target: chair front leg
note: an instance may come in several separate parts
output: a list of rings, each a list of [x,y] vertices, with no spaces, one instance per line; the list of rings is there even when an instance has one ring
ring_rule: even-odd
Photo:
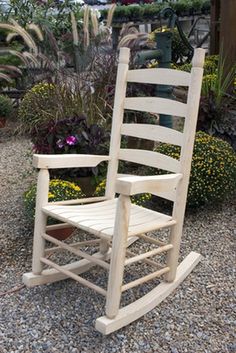
[[[42,207],[46,205],[48,202],[49,178],[49,173],[47,169],[41,169],[39,172],[37,186],[36,210],[35,215],[34,238],[33,247],[33,251],[32,272],[36,275],[40,275],[43,269],[43,264],[39,259],[44,256],[45,245],[45,241],[42,235],[46,230],[47,217],[42,211]]]
[[[106,316],[111,319],[115,317],[119,310],[121,294],[121,288],[123,280],[124,265],[127,243],[130,212],[131,201],[129,196],[120,195],[118,200],[115,223],[113,238],[112,243],[112,248],[110,270],[109,274],[107,294],[106,309]]]

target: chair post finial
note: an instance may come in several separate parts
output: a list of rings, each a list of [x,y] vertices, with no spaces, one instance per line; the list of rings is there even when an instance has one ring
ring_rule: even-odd
[[[129,62],[130,53],[130,49],[126,47],[122,47],[120,48],[119,59],[119,63],[126,64],[130,63]]]
[[[205,50],[201,48],[196,48],[194,51],[194,55],[192,61],[192,66],[195,67],[203,68],[204,64],[205,56]]]

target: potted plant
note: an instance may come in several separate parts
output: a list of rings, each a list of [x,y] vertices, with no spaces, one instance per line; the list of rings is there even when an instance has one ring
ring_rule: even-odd
[[[10,117],[12,113],[13,109],[13,107],[11,99],[6,96],[2,95],[0,95],[0,128],[2,128],[4,127],[6,123],[6,119]]]
[[[190,7],[189,3],[185,0],[181,0],[177,2],[172,4],[172,6],[178,16],[189,16],[190,12]]]
[[[202,5],[201,10],[201,12],[205,15],[209,14],[211,9],[211,4],[210,0],[205,0]]]
[[[190,6],[190,14],[193,15],[197,15],[201,14],[202,2],[202,0],[192,0],[192,2]]]
[[[108,136],[103,128],[102,128],[96,124],[89,124],[84,114],[79,116],[65,119],[54,122],[53,120],[41,125],[38,129],[34,129],[31,133],[31,139],[34,145],[34,152],[42,154],[108,154],[107,139]],[[79,183],[85,195],[90,197],[93,193],[95,188],[93,180],[96,175],[101,174],[102,166],[99,166],[95,168],[76,168],[68,170],[68,169],[57,170],[53,171],[53,177],[65,179],[74,180]]]

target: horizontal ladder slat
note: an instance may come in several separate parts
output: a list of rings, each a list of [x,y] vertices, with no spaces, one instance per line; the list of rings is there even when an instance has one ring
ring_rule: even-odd
[[[148,264],[159,269],[162,269],[163,267],[163,265],[155,261],[151,260],[147,258],[142,260],[143,262]],[[131,257],[137,256],[134,253],[128,250],[126,250],[126,254],[129,256],[133,256]]]
[[[187,112],[187,105],[183,103],[169,99],[162,98],[156,97],[127,97],[124,101],[124,109],[154,113],[159,114],[172,115],[176,116],[185,117]]]
[[[42,235],[44,239],[48,240],[48,241],[57,245],[63,249],[64,249],[76,255],[84,258],[106,269],[109,269],[110,265],[104,261],[96,258],[91,255],[88,254],[72,247],[46,234],[44,234]]]
[[[93,239],[95,240],[90,240],[79,242],[75,242],[77,243],[70,244],[70,247],[75,248],[77,249],[81,247],[93,245],[100,244],[101,240],[99,239]],[[49,248],[45,250],[45,254],[46,254],[57,251],[61,251],[63,250],[60,246],[56,246],[56,247]]]
[[[167,244],[167,245],[157,248],[159,249],[154,249],[149,251],[145,253],[140,254],[133,257],[125,260],[125,266],[129,265],[136,262],[140,261],[146,258],[160,254],[164,252],[168,251],[173,248],[173,245],[171,244]]]
[[[183,71],[179,71],[171,69],[163,68],[152,68],[150,69],[145,69],[129,70],[127,74],[127,81],[130,82],[142,83],[155,84],[171,85],[178,86],[189,86],[190,84],[190,80],[191,74],[187,72]]]
[[[119,154],[119,159],[148,166],[176,173],[180,173],[180,162],[177,160],[171,157],[164,155],[160,153],[146,150],[132,149],[120,149]]]
[[[160,142],[173,144],[178,146],[182,146],[183,142],[183,133],[180,132],[173,129],[164,127],[162,126],[150,124],[123,124],[121,128],[121,134],[124,135],[140,138],[154,141],[158,141]]]
[[[157,239],[154,239],[150,237],[143,234],[138,234],[140,235],[136,235],[140,238],[147,241],[147,242],[157,245],[161,246],[165,246],[167,244],[165,243],[164,242]]]
[[[64,274],[69,277],[86,286],[96,291],[104,296],[106,296],[107,292],[102,288],[81,277],[66,269],[59,265],[58,265],[50,260],[41,257],[40,260],[40,261],[49,266]]]
[[[133,281],[126,284],[121,287],[122,292],[123,292],[134,287],[144,283],[157,277],[159,277],[164,274],[170,271],[170,268],[168,267],[166,267],[162,269],[154,272],[150,274]]]

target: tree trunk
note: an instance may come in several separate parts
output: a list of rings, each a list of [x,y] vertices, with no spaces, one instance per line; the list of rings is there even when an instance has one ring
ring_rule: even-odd
[[[210,34],[210,54],[212,55],[219,54],[219,45],[220,31],[219,33],[220,27],[220,0],[211,0],[211,14],[210,29],[211,33]],[[228,0],[223,0],[226,1]]]
[[[223,57],[225,61],[225,65],[224,70],[226,75],[229,71],[236,63],[236,0],[221,0],[221,13],[220,36],[220,44],[222,48]]]

